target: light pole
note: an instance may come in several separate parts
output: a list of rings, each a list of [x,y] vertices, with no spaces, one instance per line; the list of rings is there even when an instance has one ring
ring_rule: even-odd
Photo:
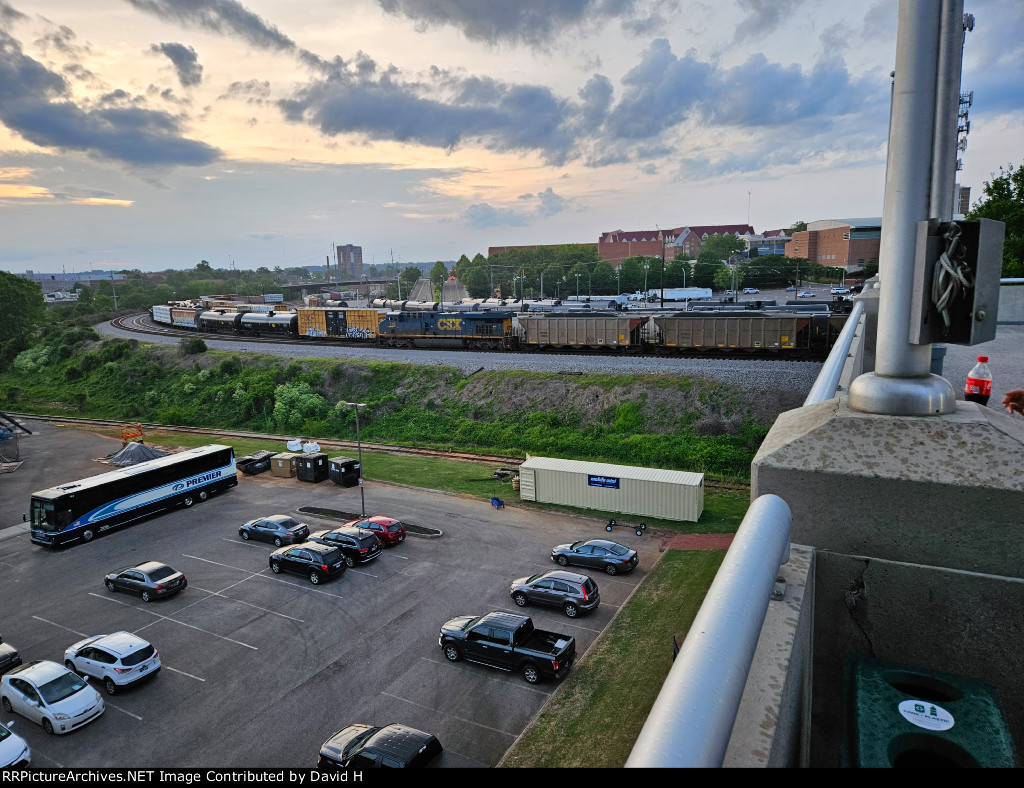
[[[579,279],[581,275],[580,273],[576,273],[575,275],[576,279],[576,297],[578,301],[579,299]]]
[[[355,411],[357,440],[357,454],[359,469],[359,482],[361,501],[361,513],[364,518],[366,516],[362,469],[361,446],[359,412],[359,408],[365,408],[367,404],[352,402],[344,402],[345,405],[353,407]]]
[[[648,299],[647,292],[648,281],[648,277],[649,263],[645,263],[643,267],[645,271],[644,290],[644,302],[646,303]]]
[[[540,300],[542,301],[544,300],[543,279],[543,270],[540,273]]]

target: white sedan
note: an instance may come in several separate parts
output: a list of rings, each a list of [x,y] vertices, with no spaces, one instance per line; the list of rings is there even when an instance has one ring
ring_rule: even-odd
[[[814,298],[816,294],[811,291],[802,291],[798,293],[798,298]]]
[[[0,724],[0,769],[11,767],[16,768],[27,768],[31,763],[31,755],[29,747],[25,740],[10,730],[14,723],[9,721],[6,725]]]
[[[61,665],[50,661],[41,660],[27,663],[4,674],[0,682],[0,704],[7,713],[14,711],[28,719],[41,725],[47,734],[65,734],[99,717],[104,711],[104,700],[83,678]]]

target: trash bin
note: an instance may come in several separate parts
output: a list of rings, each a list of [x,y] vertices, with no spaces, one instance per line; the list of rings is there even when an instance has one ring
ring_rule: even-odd
[[[274,452],[268,451],[258,451],[248,455],[244,456],[236,460],[236,468],[247,475],[255,475],[269,470],[271,466],[271,459],[274,455]]]
[[[845,710],[841,762],[843,767],[948,767],[1016,767],[1014,746],[994,688],[978,679],[864,658],[851,658],[844,661],[844,688],[848,706]]]
[[[931,352],[930,372],[935,375],[942,376],[944,364],[944,358],[947,352],[947,346],[942,344],[933,344]]]
[[[353,458],[340,456],[329,459],[329,476],[330,480],[344,487],[352,487],[358,485],[360,474],[360,465],[358,460]]]
[[[271,472],[273,476],[280,477],[294,477],[297,473],[297,460],[300,455],[290,452],[275,454],[271,459]]]
[[[329,471],[327,459],[327,455],[322,452],[314,452],[298,456],[297,461],[297,478],[301,481],[317,483],[326,480],[329,476]]]

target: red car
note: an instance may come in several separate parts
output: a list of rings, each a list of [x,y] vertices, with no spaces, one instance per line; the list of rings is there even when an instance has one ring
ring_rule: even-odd
[[[385,547],[389,547],[404,541],[406,534],[406,530],[404,526],[399,520],[383,516],[375,515],[361,519],[350,521],[344,525],[348,526],[357,527],[370,530],[379,538]]]

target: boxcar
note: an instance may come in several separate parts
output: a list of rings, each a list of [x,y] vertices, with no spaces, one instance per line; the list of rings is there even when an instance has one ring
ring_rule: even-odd
[[[195,329],[199,327],[199,316],[205,311],[200,308],[193,308],[171,307],[169,315],[170,318],[168,322],[175,326]]]
[[[379,309],[351,309],[300,307],[297,311],[297,336],[308,338],[331,337],[359,340],[373,340],[377,338],[379,324],[384,314]]]

